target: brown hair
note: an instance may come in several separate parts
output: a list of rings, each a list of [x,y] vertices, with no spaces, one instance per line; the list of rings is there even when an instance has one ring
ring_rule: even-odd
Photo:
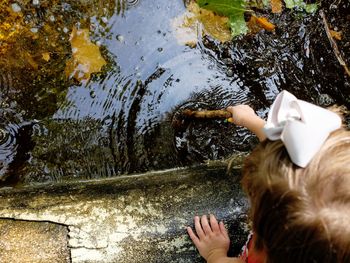
[[[264,141],[256,148],[246,160],[243,170],[243,187],[248,194],[252,203],[251,212],[253,227],[257,240],[255,245],[257,249],[265,248],[267,256],[266,262],[271,263],[281,262],[286,263],[308,263],[315,262],[319,263],[332,262],[350,262],[350,132],[343,129],[339,129],[331,134],[320,150],[306,168],[300,168],[291,162],[287,152],[281,141]]]

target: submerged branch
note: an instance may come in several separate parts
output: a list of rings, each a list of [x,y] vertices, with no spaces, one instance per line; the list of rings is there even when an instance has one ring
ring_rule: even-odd
[[[225,110],[206,110],[196,111],[188,109],[187,109],[182,112],[182,114],[187,118],[208,119],[216,119],[225,118],[229,118],[233,115],[231,113]]]
[[[182,130],[186,128],[189,123],[189,121],[196,119],[202,120],[213,119],[226,119],[227,122],[233,123],[232,114],[226,110],[196,110],[186,109],[176,114],[174,114],[172,122],[172,127],[176,130]]]
[[[336,42],[332,36],[331,31],[328,24],[325,14],[323,10],[320,11],[320,16],[322,17],[324,26],[326,32],[331,45],[335,55],[337,58],[339,62],[343,67],[348,76],[350,76],[350,70],[347,65],[340,52],[338,46]]]

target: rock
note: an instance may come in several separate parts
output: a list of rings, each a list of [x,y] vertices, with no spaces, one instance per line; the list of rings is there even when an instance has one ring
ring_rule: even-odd
[[[70,251],[67,245],[68,237],[68,231],[67,227],[62,225],[48,222],[42,222],[11,220],[2,220],[0,222],[0,233],[1,237],[0,246],[0,262],[7,263],[13,263],[34,262],[39,263],[62,262],[60,263],[70,262]]]
[[[42,243],[49,248],[55,247],[59,251],[66,251],[69,247],[71,262],[116,262],[120,263],[139,262],[203,262],[189,238],[186,232],[186,226],[193,225],[193,216],[212,213],[225,222],[235,243],[231,249],[231,254],[238,254],[247,237],[246,214],[248,203],[243,194],[239,184],[239,170],[234,169],[231,175],[226,175],[226,163],[210,163],[196,168],[179,169],[101,180],[59,184],[36,187],[27,187],[23,189],[1,189],[0,194],[0,225],[8,224],[9,220],[27,220],[11,226],[17,231],[39,225],[37,232],[49,224],[62,226],[63,230],[59,230],[59,236],[65,236],[68,240],[68,246],[64,238],[56,240],[52,238],[52,230],[42,237]],[[2,246],[7,247],[10,252],[15,250],[14,244],[21,243],[21,249],[29,251],[33,247],[31,243],[23,242],[24,230],[17,237],[13,235],[12,239],[2,239]],[[35,242],[36,237],[31,234],[28,240]],[[57,254],[56,259],[48,262],[60,262]],[[64,234],[64,229],[68,229],[68,233]]]

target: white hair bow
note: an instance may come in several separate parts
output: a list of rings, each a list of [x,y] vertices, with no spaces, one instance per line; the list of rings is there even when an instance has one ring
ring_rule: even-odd
[[[282,140],[293,163],[301,167],[305,168],[321,147],[331,132],[341,127],[341,118],[333,112],[307,102],[298,99],[293,95],[286,91],[282,91],[276,98],[270,109],[267,122],[264,128],[264,132],[269,140]]]

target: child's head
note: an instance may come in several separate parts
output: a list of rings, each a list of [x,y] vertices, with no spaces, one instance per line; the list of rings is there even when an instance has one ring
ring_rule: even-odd
[[[267,262],[301,263],[306,262],[350,262],[350,132],[340,129],[331,134],[325,143],[306,168],[300,168],[292,163],[284,146],[281,141],[266,141],[260,144],[247,159],[243,171],[243,186],[250,197],[252,206],[253,229],[257,237],[256,248],[264,248],[267,255]]]

